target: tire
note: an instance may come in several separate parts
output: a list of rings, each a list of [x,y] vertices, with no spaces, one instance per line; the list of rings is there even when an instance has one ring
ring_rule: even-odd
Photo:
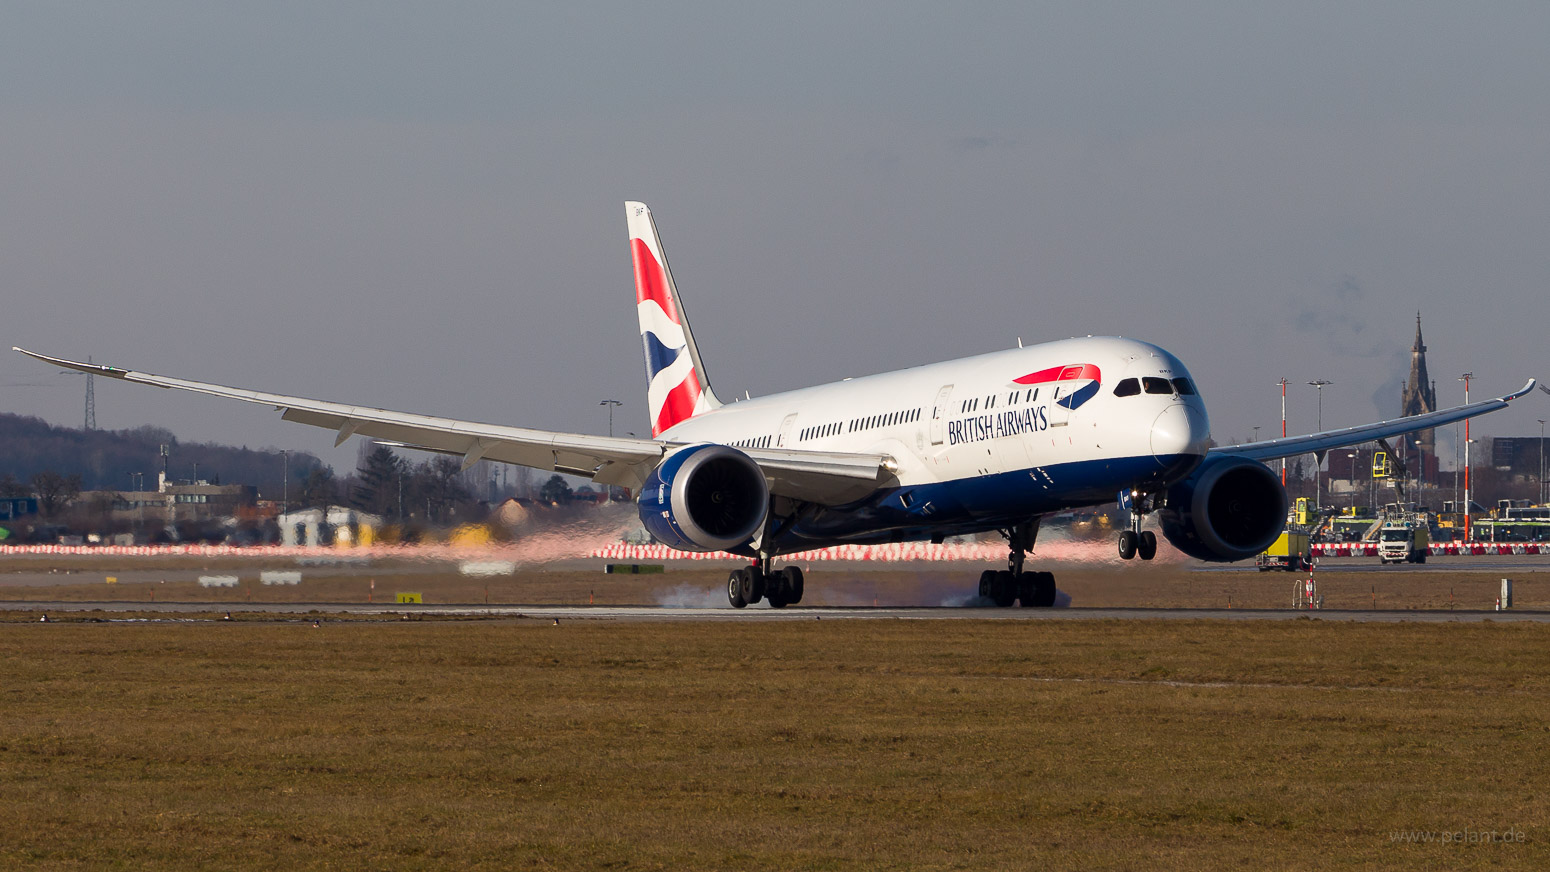
[[[1057,588],[1053,574],[1049,572],[1038,572],[1036,576],[1035,594],[1034,598],[1036,607],[1047,608],[1054,606],[1057,594]]]
[[[1017,598],[1020,605],[1025,608],[1035,607],[1037,603],[1037,582],[1039,573],[1033,572],[1023,572],[1018,575],[1016,579]]]
[[[746,599],[743,595],[743,580],[742,576],[745,570],[733,570],[729,575],[727,586],[728,599],[733,608],[745,608],[748,604]]]
[[[804,578],[802,570],[796,566],[787,566],[782,569],[780,574],[783,578],[783,592],[789,604],[800,604],[804,593]]]
[[[761,588],[759,573],[752,569],[739,570],[741,586],[741,594],[746,604],[751,605],[758,603],[762,597],[763,591],[758,588]]]
[[[772,608],[781,609],[791,602],[789,582],[786,574],[782,571],[778,571],[765,578],[765,598]]]
[[[996,572],[993,570],[986,570],[981,573],[979,583],[978,594],[980,599],[994,601],[995,581]]]
[[[1005,608],[1011,606],[1016,602],[1017,584],[1015,576],[1008,570],[994,573],[994,582],[993,599],[997,607]]]
[[[1133,531],[1127,530],[1120,533],[1118,541],[1118,551],[1121,558],[1125,560],[1130,560],[1134,558],[1137,552],[1139,536]]]
[[[1140,533],[1137,545],[1137,554],[1142,560],[1149,561],[1154,558],[1157,550],[1157,541],[1155,533],[1149,529]]]

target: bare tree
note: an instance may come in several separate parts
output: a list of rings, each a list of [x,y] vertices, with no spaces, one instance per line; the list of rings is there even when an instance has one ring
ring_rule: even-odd
[[[63,476],[52,470],[45,470],[36,474],[32,480],[33,489],[39,499],[39,510],[42,517],[51,518],[81,492],[81,477],[77,474]]]

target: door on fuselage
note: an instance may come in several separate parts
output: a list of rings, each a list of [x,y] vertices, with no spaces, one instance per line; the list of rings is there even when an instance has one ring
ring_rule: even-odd
[[[1068,386],[1057,383],[1049,388],[1050,394],[1048,401],[1048,423],[1050,427],[1065,427],[1069,425],[1069,417],[1071,412],[1068,406],[1059,401],[1068,397],[1069,390]]]
[[[954,386],[950,384],[941,387],[937,394],[930,423],[930,441],[932,445],[942,445],[946,438],[947,418],[949,413],[948,406]]]
[[[781,448],[790,447],[791,439],[798,413],[791,413],[782,420],[777,437],[776,447]]]

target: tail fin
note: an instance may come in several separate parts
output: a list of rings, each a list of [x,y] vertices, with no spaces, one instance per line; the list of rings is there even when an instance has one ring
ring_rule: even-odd
[[[650,210],[643,202],[626,202],[628,228],[634,266],[639,324],[644,347],[648,387],[648,403],[654,436],[696,415],[721,406],[710,386],[666,259]]]

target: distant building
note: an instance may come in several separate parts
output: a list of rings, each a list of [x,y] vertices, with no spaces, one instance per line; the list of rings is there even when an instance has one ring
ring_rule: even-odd
[[[1412,357],[1410,374],[1402,390],[1401,416],[1408,417],[1436,411],[1435,383],[1430,379],[1427,369],[1425,355],[1427,348],[1423,341],[1420,315],[1418,311],[1415,339],[1412,349]],[[1418,442],[1421,450],[1428,457],[1436,457],[1434,430],[1429,428],[1409,433],[1404,436],[1407,449],[1416,447]]]
[[[118,491],[104,492],[111,500],[112,511],[115,518],[170,523],[206,521],[238,515],[243,509],[255,506],[257,499],[257,488],[250,485],[220,485],[197,481],[183,484],[165,483],[160,491]],[[92,493],[83,493],[80,499],[90,501]]]
[[[20,517],[37,514],[38,509],[38,501],[36,497],[8,497],[0,499],[0,521],[9,521]]]
[[[280,515],[278,519],[282,546],[333,546],[370,545],[376,540],[375,531],[382,526],[382,518],[348,507],[330,506],[326,509],[311,508]]]
[[[1542,467],[1550,457],[1546,452],[1550,445],[1550,440],[1535,437],[1497,437],[1491,440],[1490,454],[1492,466],[1497,470],[1508,475],[1511,479],[1520,481],[1539,480]]]

